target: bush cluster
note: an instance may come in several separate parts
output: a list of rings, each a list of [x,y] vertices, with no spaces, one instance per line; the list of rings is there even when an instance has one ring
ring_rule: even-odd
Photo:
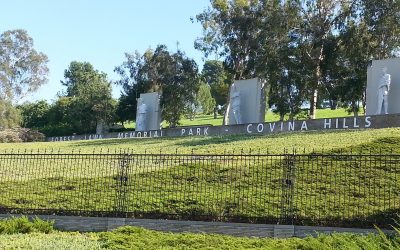
[[[26,128],[14,128],[12,129],[7,129],[0,131],[0,142],[5,143],[10,142],[33,142],[44,141],[45,139],[45,135],[35,130],[33,130]]]
[[[14,217],[2,220],[0,220],[0,234],[23,234],[36,232],[39,233],[50,233],[54,231],[54,226],[53,228],[54,222],[52,221],[45,221],[37,217],[36,217],[31,220],[25,216],[20,217]]]

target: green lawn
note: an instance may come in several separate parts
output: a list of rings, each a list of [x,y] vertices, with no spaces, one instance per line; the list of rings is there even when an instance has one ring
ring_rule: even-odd
[[[139,216],[173,214],[195,217],[200,214],[208,214],[213,220],[221,215],[245,218],[257,217],[264,218],[270,216],[276,218],[281,215],[281,182],[283,174],[282,161],[275,157],[261,163],[251,160],[238,166],[231,162],[209,161],[205,164],[199,160],[173,161],[162,159],[143,158],[140,165],[129,165],[128,181],[123,195],[115,176],[119,174],[120,158],[116,158],[100,161],[94,157],[85,159],[50,159],[38,156],[34,161],[29,157],[3,158],[0,162],[0,182],[0,206],[23,208],[49,208],[58,210],[115,211],[122,194],[125,201],[124,210],[139,212]],[[256,153],[282,154],[285,149],[297,149],[300,153],[323,152],[330,153],[345,152],[400,153],[400,128],[302,132],[255,136],[245,135],[210,137],[111,139],[87,141],[0,144],[0,152],[101,153],[111,152],[150,153],[192,153],[211,154],[234,153]],[[311,158],[306,161],[297,159],[296,187],[293,202],[298,221],[308,224],[323,223],[313,218],[331,220],[339,219],[353,223],[360,218],[360,212],[364,219],[369,216],[374,221],[384,216],[388,217],[397,211],[387,210],[400,204],[400,183],[398,182],[397,159],[386,161],[386,166],[371,158],[369,162],[358,162],[356,156],[354,162],[343,161],[330,165],[316,158]],[[319,114],[328,117],[332,115],[331,111]],[[386,199],[388,193],[397,198]],[[311,200],[315,210],[309,206]],[[368,168],[362,165],[369,163]]]
[[[112,211],[122,196],[125,201],[124,210],[138,212],[138,216],[174,214],[191,217],[202,214],[215,218],[222,214],[242,218],[280,216],[281,196],[282,162],[274,158],[261,164],[253,160],[246,161],[241,165],[226,164],[218,161],[210,161],[206,164],[200,160],[188,160],[170,161],[159,158],[143,157],[141,166],[135,165],[138,159],[129,166],[128,181],[123,195],[116,179],[120,162],[119,158],[100,161],[95,158],[79,159],[47,159],[38,157],[35,161],[28,157],[4,158],[0,163],[0,180],[0,188],[2,192],[0,204],[7,207],[30,208],[49,208],[59,210]],[[279,134],[266,136],[187,137],[177,138],[114,139],[93,141],[81,141],[50,143],[30,143],[0,144],[0,151],[29,151],[78,152],[117,152],[121,149],[134,152],[173,153],[177,152],[214,153],[250,151],[255,152],[283,153],[285,148],[295,148],[309,153],[313,150],[333,153],[341,150],[347,153],[351,150],[377,153],[386,152],[400,153],[400,128],[351,131],[311,132]],[[397,212],[387,210],[400,203],[400,185],[398,181],[397,160],[389,161],[385,167],[378,161],[371,159],[368,169],[354,158],[354,162],[344,161],[330,165],[316,158],[311,158],[307,161],[297,162],[297,176],[294,203],[298,220],[308,224],[321,223],[314,219],[339,220],[359,223],[360,214],[374,220]],[[393,200],[385,199],[389,193]]]
[[[222,115],[218,115],[218,119],[214,119],[213,114],[207,115],[199,114],[192,120],[186,118],[182,118],[179,126],[185,126],[206,125],[210,125],[217,126],[222,125],[223,117]],[[344,109],[338,109],[334,110],[326,109],[318,109],[316,117],[317,119],[322,118],[340,117],[344,117],[353,116],[350,114]],[[276,114],[269,110],[265,114],[265,121],[268,122],[279,121],[279,115]],[[135,125],[135,122],[130,122],[125,124],[124,123],[125,128],[130,129],[134,129]],[[302,115],[295,118],[302,120],[306,119],[305,115]],[[163,124],[164,129],[169,125],[164,121]],[[287,121],[288,116],[284,117]]]

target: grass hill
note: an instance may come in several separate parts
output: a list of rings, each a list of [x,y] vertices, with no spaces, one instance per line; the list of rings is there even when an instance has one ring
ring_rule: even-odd
[[[147,159],[143,164],[144,169],[131,166],[127,177],[129,181],[125,191],[127,204],[146,214],[166,213],[171,214],[188,214],[193,215],[205,213],[217,216],[226,210],[233,216],[246,217],[270,215],[280,216],[282,171],[279,160],[266,163],[248,162],[240,166],[226,165],[222,162],[211,162],[210,166],[199,162],[172,161],[163,168],[156,167],[157,160]],[[112,139],[85,141],[0,144],[0,152],[40,152],[67,153],[72,152],[91,153],[128,151],[134,153],[191,153],[206,154],[239,153],[243,152],[281,154],[286,149],[296,149],[301,153],[319,152],[332,153],[338,152],[393,153],[400,155],[400,128],[378,129],[323,131],[287,133],[259,136],[244,135],[213,137],[143,138],[125,139]],[[330,165],[318,159],[311,158],[304,162],[299,162],[294,202],[297,210],[297,215],[305,220],[316,218],[329,220],[338,219],[358,222],[361,210],[363,216],[370,216],[377,220],[387,215],[382,213],[399,204],[400,184],[398,180],[398,159],[392,160],[385,158],[384,165],[371,158],[369,162],[358,162],[356,158]],[[119,162],[104,164],[90,158],[70,162],[68,158],[56,160],[35,160],[15,157],[0,159],[0,207],[68,209],[104,211],[113,211],[120,194],[115,176]],[[268,177],[271,185],[266,187]],[[388,200],[389,195],[396,198]],[[257,180],[253,176],[261,176]]]

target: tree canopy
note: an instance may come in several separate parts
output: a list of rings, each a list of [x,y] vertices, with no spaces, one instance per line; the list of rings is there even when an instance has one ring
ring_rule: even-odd
[[[157,91],[161,93],[162,118],[168,122],[171,128],[177,126],[181,117],[185,112],[185,105],[195,102],[195,97],[199,87],[200,82],[198,74],[198,67],[194,60],[187,57],[181,50],[174,53],[169,52],[165,45],[160,45],[154,50],[148,50],[142,55],[138,53],[132,54],[126,54],[126,61],[121,65],[114,69],[122,78],[115,83],[123,86],[123,91],[120,100],[119,110],[124,110],[122,106],[128,104],[132,113],[136,112],[137,99],[140,95],[140,93],[144,93]]]
[[[87,62],[77,62],[75,61],[70,63],[64,74],[65,80],[61,81],[67,88],[65,95],[61,96],[55,107],[59,121],[64,124],[67,124],[71,127],[78,133],[93,132],[97,124],[107,124],[113,121],[116,104],[112,98],[111,87],[111,83],[108,81],[105,73],[95,70],[91,64]]]
[[[25,30],[18,29],[6,31],[0,35],[0,99],[14,102],[19,99],[36,90],[47,81],[48,68],[47,65],[48,59],[46,55],[41,52],[36,51],[33,47],[33,40]]]
[[[281,115],[289,113],[292,117],[300,111],[301,103],[308,100],[311,105],[309,116],[314,119],[317,105],[322,99],[329,99],[334,107],[339,99],[350,104],[356,113],[355,103],[362,98],[366,83],[365,77],[368,63],[371,59],[382,59],[398,54],[400,43],[400,1],[386,1],[374,0],[368,1],[358,0],[354,1],[336,0],[304,0],[292,1],[270,0],[266,1],[254,0],[211,0],[211,6],[195,17],[203,25],[203,34],[195,42],[195,47],[203,52],[205,56],[215,55],[223,58],[224,64],[233,77],[230,81],[253,77],[265,78],[270,85],[271,97],[269,103],[277,106],[277,110]]]

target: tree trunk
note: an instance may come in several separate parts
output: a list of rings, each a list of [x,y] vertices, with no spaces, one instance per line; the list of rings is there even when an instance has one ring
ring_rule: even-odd
[[[315,89],[313,90],[313,94],[310,101],[310,111],[309,118],[311,119],[315,119],[316,117],[317,100],[318,95],[318,91],[319,90]]]
[[[337,100],[330,100],[330,109],[332,110],[336,110],[337,108]]]
[[[352,103],[352,107],[354,116],[358,116],[358,105],[357,101],[354,101],[353,99]]]
[[[214,119],[215,119],[219,118],[217,117],[218,113],[218,108],[216,107],[214,107],[214,113],[213,111],[214,115]]]
[[[365,88],[364,93],[362,99],[362,104],[364,115],[366,115],[366,90]]]

